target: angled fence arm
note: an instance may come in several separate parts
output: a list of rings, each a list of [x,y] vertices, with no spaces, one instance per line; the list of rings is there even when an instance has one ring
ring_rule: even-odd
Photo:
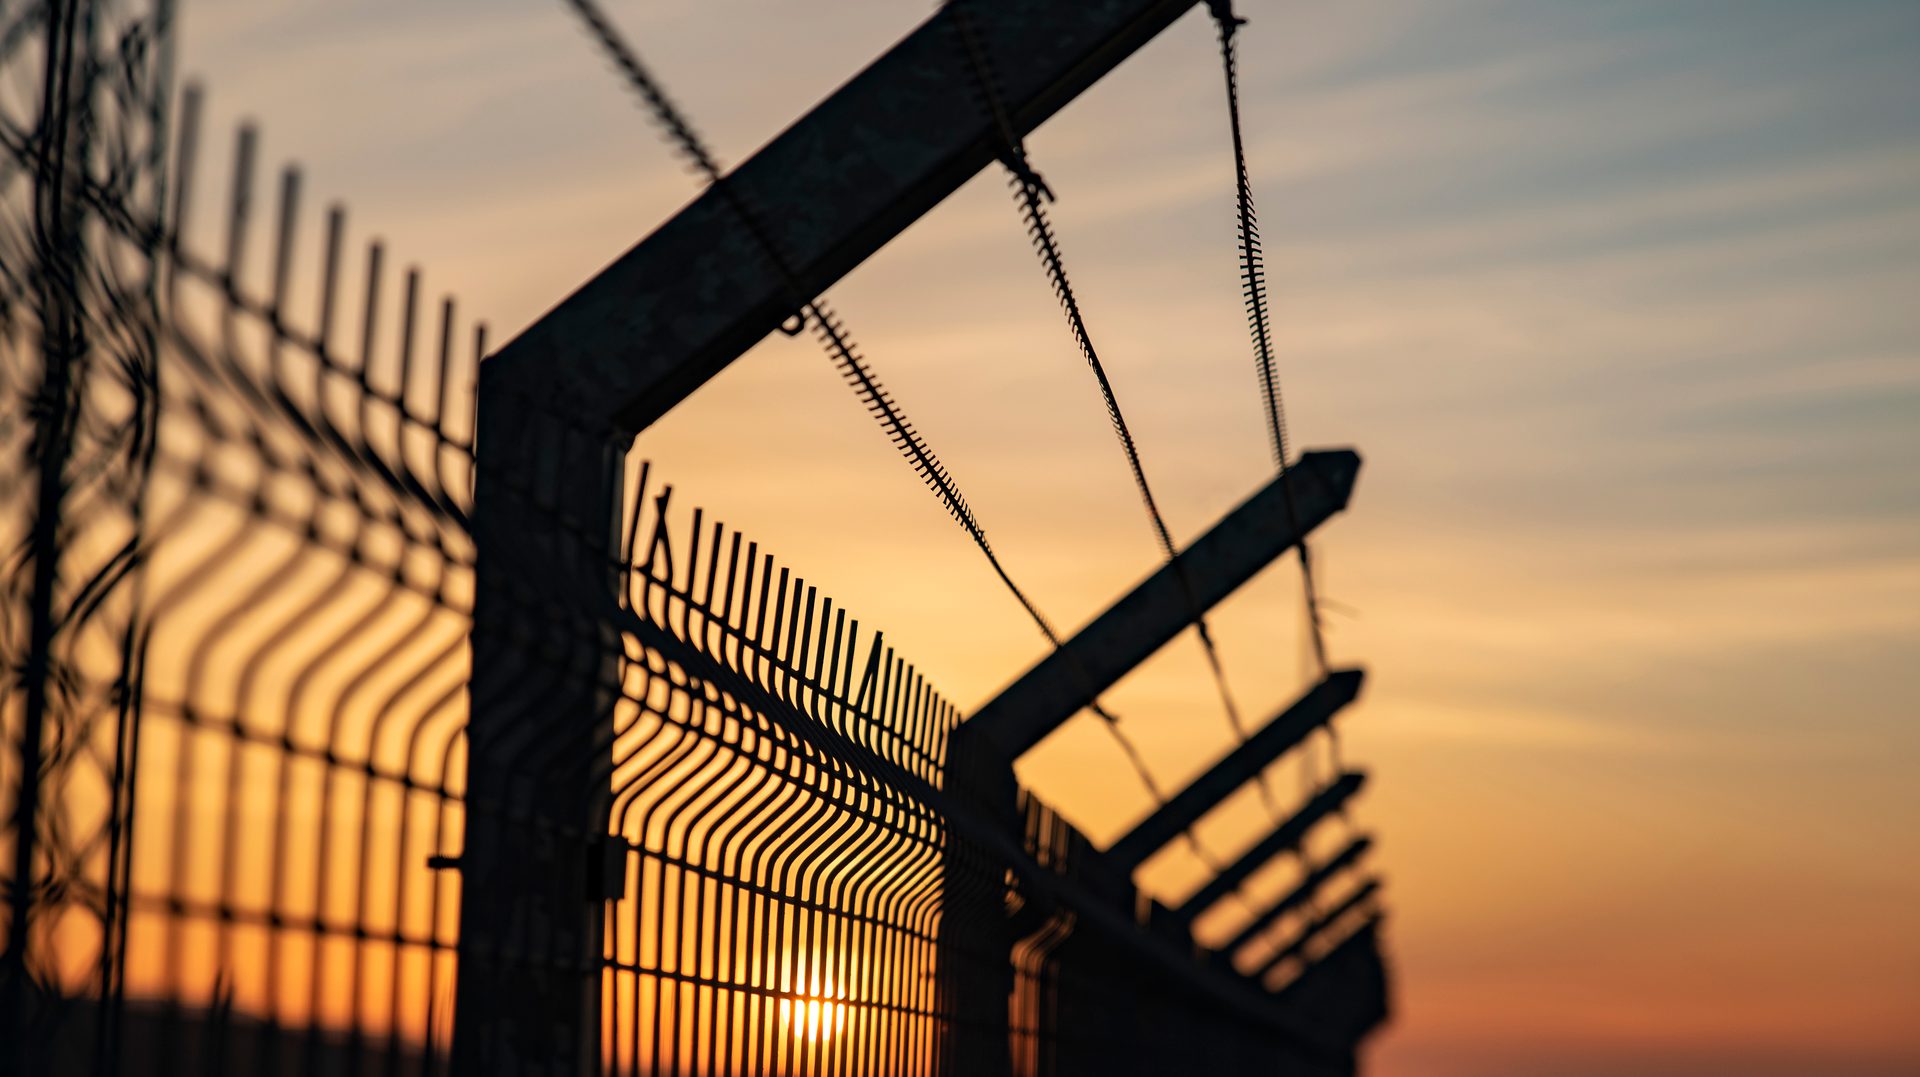
[[[1181,904],[1173,913],[1175,918],[1188,924],[1235,889],[1250,876],[1282,852],[1296,847],[1309,831],[1323,819],[1336,811],[1364,785],[1365,775],[1359,772],[1348,772],[1319,792],[1294,815],[1254,845]]]
[[[1216,951],[1228,957],[1268,930],[1283,916],[1310,900],[1328,880],[1360,859],[1371,846],[1372,839],[1365,835],[1355,839],[1329,860],[1313,869],[1290,891],[1252,917],[1244,928]]]
[[[1010,760],[1018,758],[1219,602],[1347,504],[1361,461],[1352,450],[1306,452],[1297,464],[1233,510],[1168,563],[1124,596],[978,711],[965,723],[973,736]]]
[[[637,432],[679,402],[792,315],[799,307],[870,256],[1004,152],[1004,138],[981,99],[950,11],[943,8],[732,172],[727,178],[728,196],[711,189],[588,281],[494,355],[484,374],[547,406]],[[1016,135],[1031,131],[1195,5],[1193,0],[969,0],[965,10],[970,32],[995,71],[1008,122]],[[757,223],[749,227],[730,199],[748,208]],[[778,252],[778,267],[763,248],[769,244]]]
[[[1105,851],[1118,870],[1132,871],[1317,728],[1331,720],[1336,713],[1357,696],[1364,678],[1362,671],[1352,669],[1335,671],[1133,828]]]
[[[1334,906],[1305,926],[1298,935],[1264,962],[1250,975],[1255,979],[1263,978],[1286,960],[1303,955],[1307,947],[1344,916],[1363,905],[1377,893],[1380,887],[1379,879],[1368,879]]]

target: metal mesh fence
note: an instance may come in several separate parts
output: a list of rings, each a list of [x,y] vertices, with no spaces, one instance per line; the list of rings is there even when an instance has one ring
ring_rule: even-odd
[[[543,476],[537,450],[514,474],[476,472],[474,405],[486,335],[373,244],[349,255],[344,213],[304,214],[296,171],[261,184],[250,131],[235,142],[219,219],[192,219],[204,191],[193,94],[168,133],[163,6],[143,18],[61,26],[51,5],[0,8],[8,95],[0,98],[0,540],[6,551],[0,694],[5,1064],[20,1073],[230,1073],[1004,1074],[1343,1071],[1380,998],[1368,893],[1343,908],[1302,903],[1300,945],[1276,948],[1266,992],[1171,930],[1063,819],[957,747],[963,717],[884,641],[753,541],[683,505],[608,431],[560,429],[605,448],[605,476]],[[83,83],[62,90],[30,49],[67,31],[93,59]],[[607,534],[568,516],[556,488],[596,482],[619,508]],[[534,547],[488,546],[475,489],[490,490],[487,510],[540,520]],[[491,592],[479,583],[484,556],[530,567]]]
[[[125,717],[89,755],[115,762],[114,797],[86,785],[61,744],[75,720],[38,739],[10,724],[10,742],[60,784],[37,798],[60,814],[105,813],[104,840],[38,823],[30,900],[17,904],[41,938],[19,955],[37,986],[15,1012],[34,1011],[60,1034],[17,1044],[34,1067],[122,1072],[366,1072],[417,1065],[447,1032],[458,888],[428,864],[461,840],[461,757],[473,548],[462,524],[472,418],[457,404],[474,365],[453,356],[451,306],[444,308],[435,355],[415,341],[417,278],[408,275],[404,316],[376,339],[383,283],[377,246],[370,252],[355,348],[334,337],[342,219],[331,214],[307,328],[287,287],[296,231],[297,175],[285,175],[264,273],[250,274],[253,138],[241,134],[220,259],[181,244],[195,156],[191,105],[181,135],[170,228],[86,174],[69,181],[90,231],[64,255],[90,277],[129,247],[149,284],[141,306],[83,293],[71,307],[87,325],[82,402],[102,390],[99,328],[120,312],[144,334],[141,447],[110,462],[123,492],[112,513],[68,495],[61,506],[59,579],[70,580],[75,554],[107,540],[125,568],[122,578],[93,585],[106,601],[71,600],[58,638],[75,657],[63,677],[72,698],[112,698]],[[82,945],[55,910],[61,861],[95,855],[104,844],[116,873],[100,881],[103,942]],[[45,366],[45,326],[27,325],[9,372]],[[84,664],[117,635],[124,672],[114,681]],[[89,465],[74,453],[60,480],[77,491]],[[73,1017],[106,1007],[93,1036]],[[73,959],[97,948],[98,977]]]
[[[672,637],[648,643],[645,629],[627,634],[625,689],[615,723],[612,831],[618,866],[606,932],[603,1027],[617,1070],[656,1073],[929,1073],[949,1032],[935,973],[943,890],[955,884],[983,887],[990,879],[952,880],[946,825],[920,792],[939,783],[943,743],[959,715],[877,636],[863,639],[859,623],[739,536],[692,513],[678,542],[670,538],[664,495],[654,502],[653,535],[630,575],[629,606],[643,625],[671,626]]]
[[[418,274],[388,282],[378,244],[349,272],[340,211],[326,215],[309,295],[288,288],[301,233],[298,174],[282,174],[267,236],[254,231],[254,138],[243,131],[234,152],[221,259],[208,259],[150,220],[95,217],[101,236],[147,249],[166,279],[144,295],[149,427],[112,500],[65,499],[62,571],[94,547],[138,570],[116,594],[138,617],[96,600],[59,671],[69,720],[100,743],[57,744],[35,871],[37,1013],[61,1034],[30,1053],[37,1064],[133,1072],[423,1072],[445,1065],[456,977],[473,598],[471,389],[483,336],[466,348],[451,300],[424,319]],[[942,892],[954,870],[939,812],[915,794],[940,783],[943,741],[959,714],[881,640],[753,543],[692,511],[678,531],[639,463],[618,567],[623,577],[603,865],[614,889],[605,905],[600,1061],[613,1073],[932,1072],[947,1036],[934,958]],[[7,389],[24,399],[38,370],[40,326],[25,317],[11,323]],[[121,876],[62,878],[67,860],[92,856],[113,844]],[[174,205],[191,205],[195,133],[190,98]],[[111,965],[114,1021],[96,1026],[111,1044],[75,1031],[107,1001],[95,962]],[[511,959],[524,966],[565,961],[567,954],[533,937]],[[14,465],[31,463],[29,423],[12,423]],[[16,501],[34,490],[16,466],[5,491]],[[87,930],[54,902],[86,904]],[[111,193],[93,186],[81,193],[99,211]]]
[[[154,87],[165,78],[163,39],[150,18],[105,9],[83,23],[41,4],[0,4],[0,352],[0,592],[0,744],[0,893],[0,1038],[12,1051],[31,1044],[91,1056],[111,1031],[97,1000],[120,997],[135,762],[131,746],[138,713],[142,593],[137,571],[144,477],[155,439],[156,270],[140,239],[74,207],[85,198],[157,217],[166,129]],[[92,59],[85,78],[71,79],[69,59],[83,51]],[[83,261],[66,255],[83,247],[96,255]]]

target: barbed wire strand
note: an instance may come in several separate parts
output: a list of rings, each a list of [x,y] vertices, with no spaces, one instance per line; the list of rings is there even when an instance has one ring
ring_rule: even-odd
[[[1272,453],[1281,479],[1288,473],[1290,452],[1284,399],[1277,374],[1262,245],[1247,163],[1239,102],[1236,33],[1246,20],[1233,15],[1231,0],[1208,0],[1209,10],[1216,23],[1220,45],[1235,166],[1237,223],[1243,293]],[[1329,670],[1319,598],[1309,545],[1303,534],[1295,545],[1301,569],[1304,600],[1314,660],[1323,678]],[[1297,511],[1290,485],[1283,483],[1290,526],[1298,533]]]
[[[907,462],[981,551],[1000,580],[1055,650],[1066,654],[1061,636],[1026,592],[1014,581],[952,476],[856,348],[844,324],[821,296],[808,297],[800,290],[798,276],[759,217],[734,184],[726,183],[726,175],[691,125],[593,0],[565,0],[669,137],[671,142],[746,229],[793,295],[794,302],[846,380]],[[1147,766],[1143,753],[1118,728],[1118,718],[1096,697],[1086,705],[1116,737],[1130,765],[1157,804],[1164,804],[1167,797]]]
[[[1031,163],[1022,139],[1013,128],[990,59],[974,30],[963,0],[946,0],[943,4],[968,64],[980,102],[996,126],[1002,142],[1002,164],[1006,168],[1032,244],[1084,361],[1092,371],[1112,428],[1125,457],[1139,498],[1166,562],[1174,569],[1229,725],[1237,741],[1244,742],[1250,734],[1229,683],[1222,657],[1147,476],[1140,452],[1094,344],[1064,263],[1060,242],[1046,214],[1044,203],[1055,196]],[[1268,810],[1277,815],[1282,810],[1264,773],[1258,785]]]

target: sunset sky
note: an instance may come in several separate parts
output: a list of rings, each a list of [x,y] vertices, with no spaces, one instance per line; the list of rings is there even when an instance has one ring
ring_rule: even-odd
[[[1341,719],[1343,756],[1374,774],[1353,821],[1376,836],[1399,1010],[1368,1059],[1375,1074],[1887,1074],[1920,1072],[1920,73],[1920,4],[1847,0],[1317,4],[1241,0],[1244,116],[1276,304],[1282,376],[1297,447],[1354,446],[1366,460],[1354,500],[1318,543],[1335,660],[1369,669],[1367,692]],[[313,197],[339,196],[356,236],[377,235],[506,339],[687,202],[698,188],[560,4],[547,0],[192,0],[182,13],[180,71],[205,78],[212,133],[245,116],[262,124],[264,161],[299,160]],[[1212,24],[1196,10],[1029,139],[1087,318],[1178,539],[1196,535],[1271,473],[1237,280],[1229,140]],[[1060,626],[1078,626],[1156,565],[1157,549],[1096,396],[996,171],[968,185],[829,293],[876,369],[956,476],[1014,576]],[[964,710],[982,703],[1044,652],[1044,642],[807,338],[772,337],[641,437],[638,448],[685,497],[761,541],[893,642]],[[639,0],[608,6],[726,163],[737,163],[931,12],[931,3]],[[1197,646],[1183,637],[1109,697],[1165,787],[1178,787],[1232,742]],[[1287,703],[1307,681],[1296,568],[1284,562],[1221,607],[1215,622],[1238,698],[1255,721]],[[1022,761],[1021,778],[1098,840],[1116,837],[1151,804],[1110,737],[1085,715]],[[1208,848],[1229,855],[1261,832],[1266,808],[1245,795],[1201,828]],[[1148,865],[1144,887],[1175,898],[1199,882],[1199,863],[1177,851]],[[1273,784],[1282,799],[1301,789],[1292,763]]]

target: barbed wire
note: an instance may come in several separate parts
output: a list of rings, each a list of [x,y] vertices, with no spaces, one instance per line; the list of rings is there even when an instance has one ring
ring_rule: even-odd
[[[996,574],[1056,652],[1064,653],[1079,668],[1056,629],[1027,593],[1014,581],[952,476],[856,348],[844,324],[821,296],[806,296],[796,273],[737,186],[726,182],[725,173],[692,126],[593,0],[566,0],[675,146],[749,233],[789,290],[793,306],[800,311],[837,367],[904,458],[981,551]],[[1121,735],[1119,744],[1129,763],[1158,806],[1167,799],[1137,746]],[[1110,729],[1117,729],[1118,719],[1095,695],[1086,706]]]
[[[1080,353],[1093,374],[1111,426],[1127,462],[1134,485],[1166,563],[1172,566],[1187,602],[1192,622],[1235,741],[1243,743],[1250,734],[1230,686],[1219,649],[1145,472],[1141,454],[1093,342],[1064,263],[1061,244],[1047,216],[1044,203],[1054,199],[1054,193],[1032,165],[1021,137],[1012,127],[991,60],[973,28],[963,0],[944,0],[943,7],[948,14],[984,109],[995,124],[1002,141],[1002,158],[1029,237]],[[1265,774],[1257,784],[1268,811],[1278,817],[1282,809]]]
[[[1209,11],[1217,24],[1235,165],[1237,224],[1243,292],[1272,452],[1281,479],[1286,479],[1290,457],[1284,399],[1276,370],[1262,245],[1246,159],[1239,101],[1236,33],[1247,21],[1233,14],[1231,0],[1208,0]],[[1311,644],[1318,669],[1324,677],[1329,668],[1315,577],[1307,537],[1302,534],[1295,545],[1301,568],[1304,597]],[[1298,534],[1297,515],[1290,485],[1283,484],[1289,521]]]

